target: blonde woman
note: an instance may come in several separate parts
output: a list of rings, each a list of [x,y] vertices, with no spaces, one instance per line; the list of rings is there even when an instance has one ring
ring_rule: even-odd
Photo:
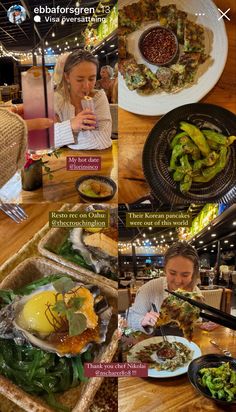
[[[199,258],[197,252],[191,245],[186,242],[177,242],[168,249],[165,255],[164,267],[165,271],[165,277],[154,279],[148,282],[140,288],[137,295],[134,303],[129,311],[128,320],[128,326],[135,330],[140,330],[146,333],[152,333],[155,324],[159,314],[153,311],[152,306],[153,302],[159,312],[163,300],[169,295],[165,290],[166,289],[173,291],[180,289],[191,291],[200,292],[196,285],[199,277]]]
[[[103,66],[102,65],[100,72],[101,79],[98,80],[96,84],[96,88],[99,89],[103,89],[105,92],[110,103],[112,102],[112,95],[114,82],[113,75],[113,69],[111,66],[107,65]]]
[[[96,58],[89,52],[84,50],[77,50],[67,55],[60,58],[55,69],[55,80],[57,84],[55,95],[55,110],[58,123],[55,124],[55,146],[69,145],[70,149],[83,150],[90,150],[95,149],[100,150],[105,149],[111,146],[111,117],[108,100],[104,91],[102,90],[97,91],[94,89],[96,81],[98,62]],[[94,112],[88,109],[83,110],[81,102],[85,96],[89,96],[93,98],[94,106]]]

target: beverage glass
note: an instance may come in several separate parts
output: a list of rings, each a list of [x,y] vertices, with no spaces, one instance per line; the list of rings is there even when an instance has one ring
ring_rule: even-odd
[[[212,271],[211,270],[208,274],[209,284],[209,288],[213,288],[214,283],[215,273]]]
[[[83,109],[83,110],[88,109],[95,114],[94,102],[92,97],[88,96],[85,96],[81,101],[81,105]],[[98,126],[98,124],[96,120],[95,128],[99,127]]]
[[[44,88],[43,69],[42,67],[34,66],[27,71],[22,73],[22,86],[24,110],[24,119],[44,118],[47,117],[54,119],[54,101],[53,82],[50,74],[45,68],[46,84],[46,90],[48,106],[48,117],[46,114]],[[50,153],[54,148],[54,124],[49,129],[39,130],[33,130],[28,133],[28,149],[30,153],[43,154]]]

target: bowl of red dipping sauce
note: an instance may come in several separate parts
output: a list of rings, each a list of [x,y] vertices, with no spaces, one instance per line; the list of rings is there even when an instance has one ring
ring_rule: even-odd
[[[156,26],[150,28],[143,32],[139,40],[139,49],[142,56],[146,61],[154,65],[161,66],[170,65],[175,60],[178,53],[178,41],[176,35],[170,29],[160,26]]]

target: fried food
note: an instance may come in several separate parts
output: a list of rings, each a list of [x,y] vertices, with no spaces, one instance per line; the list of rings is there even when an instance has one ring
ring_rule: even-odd
[[[189,303],[173,295],[169,295],[163,302],[161,306],[160,313],[155,326],[158,327],[173,322],[178,324],[179,328],[183,331],[184,337],[190,341],[192,340],[193,335],[194,323],[198,320],[199,316],[200,310]],[[188,292],[178,289],[176,292],[192,299],[198,300],[202,300],[202,295],[196,292]]]
[[[170,93],[176,92],[193,83],[198,68],[207,58],[205,50],[205,39],[203,27],[189,20],[186,11],[178,10],[175,4],[170,4],[166,6],[161,6],[159,1],[145,0],[140,0],[137,2],[126,6],[119,10],[119,36],[121,36],[119,43],[119,69],[129,90],[135,90],[140,94],[147,95],[164,91]],[[157,72],[152,75],[149,72],[149,68],[140,68],[139,65],[131,54],[127,52],[127,36],[132,32],[140,28],[144,22],[150,21],[157,21],[160,25],[173,31],[177,38],[180,45],[184,45],[179,50],[179,56],[177,55],[173,64],[165,67],[159,66]]]

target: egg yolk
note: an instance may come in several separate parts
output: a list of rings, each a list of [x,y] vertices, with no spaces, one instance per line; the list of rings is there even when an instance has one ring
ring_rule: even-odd
[[[24,306],[21,315],[21,317],[27,329],[33,331],[38,332],[42,334],[49,334],[55,331],[54,325],[56,321],[57,327],[60,322],[60,317],[58,313],[53,310],[53,306],[55,305],[56,301],[56,293],[52,291],[44,291],[34,295]],[[50,306],[50,310],[47,310],[48,306]]]

